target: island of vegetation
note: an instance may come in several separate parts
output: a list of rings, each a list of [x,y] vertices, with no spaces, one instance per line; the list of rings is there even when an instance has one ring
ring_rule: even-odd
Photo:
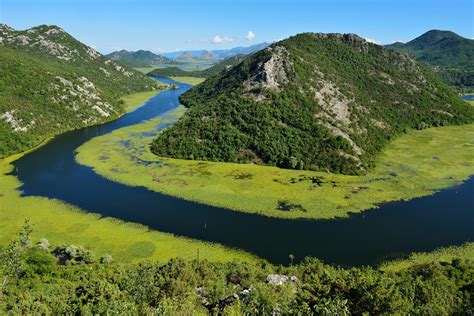
[[[441,81],[429,70],[405,55],[368,42],[354,34],[303,33],[276,43],[250,56],[238,65],[209,78],[203,83],[193,88],[181,96],[181,102],[190,109],[174,126],[167,129],[153,142],[152,151],[159,156],[183,159],[246,163],[276,166],[285,168],[324,171],[349,174],[363,174],[372,168],[379,153],[389,141],[411,129],[423,129],[428,127],[471,123],[474,119],[474,109],[459,98],[455,92]]]
[[[143,123],[116,130],[109,134],[93,138],[78,148],[76,158],[79,163],[92,167],[94,171],[112,180],[133,186],[143,186],[155,191],[202,203],[239,211],[284,218],[309,218],[326,219],[347,216],[351,213],[366,210],[385,202],[410,199],[432,194],[441,189],[456,185],[469,178],[474,172],[474,125],[449,126],[413,131],[394,140],[379,154],[376,166],[364,175],[356,176],[313,171],[285,169],[260,165],[186,160],[158,157],[151,152],[149,144],[163,128],[176,122],[187,110],[181,106],[176,109]],[[175,78],[190,82],[187,78]]]

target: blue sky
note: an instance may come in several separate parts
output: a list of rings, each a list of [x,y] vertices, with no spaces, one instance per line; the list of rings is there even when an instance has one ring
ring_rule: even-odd
[[[206,49],[220,49],[278,40],[300,32],[352,32],[380,43],[391,43],[398,40],[407,41],[430,29],[447,29],[469,38],[474,38],[474,0],[418,0],[366,0],[356,1],[328,0],[322,1],[312,0],[198,0],[194,1],[186,0],[114,0],[0,0],[0,21],[17,29],[24,29],[41,24],[57,24],[81,41],[105,53],[120,49],[147,49],[156,52],[165,52],[177,50]]]

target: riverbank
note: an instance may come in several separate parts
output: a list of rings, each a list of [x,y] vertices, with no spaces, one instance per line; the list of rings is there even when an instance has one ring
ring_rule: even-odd
[[[238,260],[250,262],[258,260],[255,256],[242,251],[207,242],[203,242],[156,231],[150,231],[147,227],[110,218],[104,218],[97,214],[85,212],[78,208],[58,200],[41,197],[22,197],[19,188],[22,184],[11,172],[13,171],[13,162],[29,152],[38,148],[38,146],[27,151],[0,160],[0,244],[4,245],[9,242],[22,226],[24,219],[28,218],[35,228],[33,238],[38,239],[44,237],[57,244],[61,243],[81,245],[93,251],[99,256],[110,254],[117,262],[135,262],[148,259],[164,262],[172,258],[179,257],[187,259],[195,259],[198,255],[202,259],[224,262]],[[146,94],[141,93],[128,97],[125,101],[129,109],[140,106],[147,98]],[[39,146],[45,145],[46,140]]]
[[[155,191],[194,201],[239,211],[284,218],[299,218],[328,219],[347,216],[350,212],[361,212],[386,202],[406,200],[433,194],[439,190],[459,184],[474,174],[474,125],[440,127],[411,132],[393,141],[383,152],[375,169],[363,176],[352,176],[306,171],[290,170],[257,165],[181,160],[157,157],[149,151],[149,144],[161,128],[177,120],[185,109],[181,107],[142,124],[117,130],[110,134],[95,138],[79,147],[76,159],[82,164],[92,167],[96,172],[112,180],[133,186],[143,186]]]

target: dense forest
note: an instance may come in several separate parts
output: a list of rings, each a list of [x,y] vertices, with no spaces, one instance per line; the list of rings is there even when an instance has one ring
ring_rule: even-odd
[[[413,265],[395,272],[389,272],[369,267],[340,268],[325,264],[315,258],[307,258],[298,264],[286,266],[275,266],[263,261],[253,264],[233,262],[229,263],[212,263],[202,259],[190,261],[174,259],[166,263],[144,262],[137,264],[114,263],[113,258],[107,255],[97,259],[90,250],[72,245],[51,245],[45,237],[36,242],[29,238],[33,228],[26,221],[24,227],[9,245],[0,249],[0,314],[129,314],[253,314],[336,315],[389,314],[466,315],[474,313],[474,261],[458,258],[450,262],[435,262],[419,265]]]
[[[407,53],[417,60],[428,64],[434,67],[434,71],[448,84],[452,86],[460,92],[474,92],[474,40],[465,38],[453,32],[449,31],[431,30],[405,44],[400,42],[389,45],[385,47]]]
[[[148,75],[155,77],[192,77],[207,78],[218,74],[225,70],[238,64],[243,61],[246,57],[246,55],[238,55],[226,59],[217,63],[211,67],[203,70],[196,70],[192,71],[186,70],[176,67],[158,68],[148,73]]]
[[[0,26],[0,158],[28,148],[45,138],[69,130],[99,123],[116,118],[125,111],[119,97],[130,93],[154,89],[156,85],[155,81],[135,71],[119,65],[103,56],[91,48],[77,41],[59,27],[42,25],[25,31],[16,31],[5,25]]]
[[[158,155],[186,159],[266,164],[287,168],[318,170],[360,175],[373,166],[376,156],[389,140],[411,129],[422,129],[428,127],[468,123],[474,121],[474,109],[461,100],[456,93],[428,69],[414,61],[406,55],[368,42],[353,34],[326,34],[304,33],[286,39],[248,57],[239,64],[211,77],[181,96],[181,101],[189,109],[176,125],[165,130],[152,144],[152,151]]]

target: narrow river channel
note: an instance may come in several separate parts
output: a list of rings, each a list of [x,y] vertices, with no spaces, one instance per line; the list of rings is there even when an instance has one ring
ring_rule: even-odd
[[[178,96],[191,87],[168,79],[159,79],[164,82],[178,84],[181,88],[163,92],[149,100],[145,105],[115,121],[105,124],[65,133],[56,137],[49,143],[15,161],[15,173],[23,184],[20,188],[25,196],[40,196],[59,199],[79,207],[86,211],[146,225],[153,229],[239,248],[253,253],[274,263],[289,263],[288,254],[294,254],[297,262],[306,256],[315,256],[329,263],[351,266],[374,264],[382,260],[396,258],[413,251],[429,251],[441,246],[455,245],[474,240],[474,177],[456,187],[444,190],[434,195],[403,202],[385,204],[376,210],[371,210],[342,219],[330,220],[286,220],[236,212],[174,198],[140,187],[131,187],[105,179],[87,167],[79,164],[74,159],[75,149],[92,138],[126,126],[134,125],[169,111],[179,105]]]

